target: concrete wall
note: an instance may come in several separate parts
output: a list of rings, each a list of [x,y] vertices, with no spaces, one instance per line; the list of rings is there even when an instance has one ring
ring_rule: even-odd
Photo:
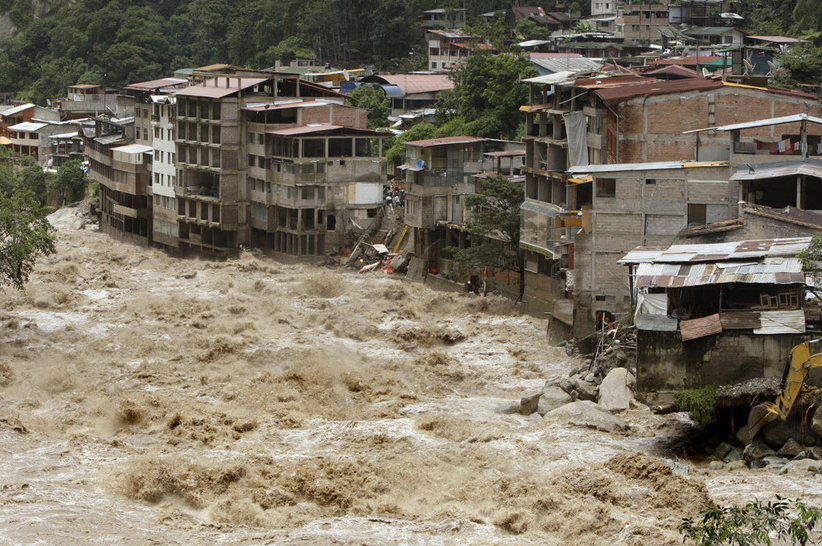
[[[685,388],[697,388],[709,385],[732,384],[755,378],[781,378],[787,357],[794,345],[813,337],[808,335],[785,334],[781,335],[756,335],[749,333],[725,333],[683,342],[679,332],[637,331],[637,392],[644,393],[673,391]]]

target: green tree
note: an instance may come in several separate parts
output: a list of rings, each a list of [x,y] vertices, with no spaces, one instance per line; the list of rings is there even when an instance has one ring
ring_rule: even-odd
[[[494,55],[486,51],[477,51],[453,74],[455,85],[453,91],[442,96],[437,105],[437,119],[440,124],[444,123],[455,117],[463,118],[471,136],[516,139],[524,121],[524,114],[518,109],[528,101],[528,87],[520,80],[536,75],[536,71],[526,55]]]
[[[65,163],[58,168],[57,173],[53,180],[51,189],[59,194],[63,205],[68,201],[72,201],[79,195],[83,188],[84,179],[79,160],[72,160]]]
[[[53,237],[50,232],[50,225],[44,217],[37,197],[29,192],[19,192],[10,196],[0,195],[0,285],[10,284],[20,289],[28,279],[38,257],[55,252]]]
[[[517,35],[522,37],[523,40],[543,40],[548,38],[551,34],[550,30],[538,24],[534,21],[530,19],[521,19],[517,24],[515,30]]]
[[[466,272],[482,266],[486,266],[514,271],[520,275],[520,299],[524,291],[524,253],[520,247],[520,207],[524,200],[524,188],[522,184],[510,182],[506,177],[499,175],[482,181],[479,193],[466,197],[466,205],[469,210],[467,229],[471,246],[455,252],[455,261],[459,269]]]
[[[782,67],[788,69],[788,75],[777,77],[777,83],[784,86],[795,87],[800,83],[817,83],[822,81],[822,47],[817,46],[810,44],[801,44],[791,49],[791,51],[780,54],[778,58]]]
[[[388,124],[388,113],[390,106],[390,102],[385,93],[380,89],[367,85],[363,85],[352,92],[348,101],[349,105],[365,109],[368,113],[368,128],[375,128],[386,127]]]
[[[40,166],[36,165],[32,165],[21,169],[17,174],[16,179],[15,192],[27,191],[33,194],[39,198],[41,203],[45,203],[46,183],[46,174]]]
[[[758,500],[750,502],[744,506],[718,507],[701,512],[699,519],[685,518],[678,529],[684,540],[690,539],[698,546],[750,546],[779,544],[804,545],[820,543],[820,534],[815,528],[822,514],[819,509],[807,506],[799,500],[789,500],[778,496],[776,501],[763,502]]]

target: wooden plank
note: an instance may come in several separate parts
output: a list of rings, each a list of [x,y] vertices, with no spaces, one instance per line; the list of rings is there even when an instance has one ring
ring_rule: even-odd
[[[724,312],[720,314],[720,320],[722,329],[755,329],[761,327],[760,312],[758,311],[739,311],[737,312]]]
[[[680,330],[683,341],[690,340],[717,334],[722,332],[722,328],[719,313],[704,317],[685,321],[680,321]]]

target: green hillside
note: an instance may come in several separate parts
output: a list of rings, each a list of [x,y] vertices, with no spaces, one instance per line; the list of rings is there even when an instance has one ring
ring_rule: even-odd
[[[404,71],[420,66],[426,52],[420,18],[422,11],[436,7],[463,6],[462,0],[119,0],[0,0],[0,87],[0,91],[16,91],[19,97],[43,104],[47,99],[64,95],[67,84],[96,83],[114,86],[166,76],[176,69],[222,62],[257,68],[273,66],[276,59],[313,53],[319,62],[348,67],[368,62],[385,71]],[[740,3],[740,10],[755,33],[805,35],[818,39],[822,16],[817,0],[748,0]],[[470,25],[480,13],[508,8],[513,4],[538,3],[551,10],[554,2],[517,2],[513,0],[472,0],[465,3]],[[586,0],[573,0],[572,5],[584,12],[590,3]]]

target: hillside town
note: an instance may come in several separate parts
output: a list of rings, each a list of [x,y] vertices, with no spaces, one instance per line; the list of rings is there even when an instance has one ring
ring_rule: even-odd
[[[217,323],[253,314],[260,330],[300,346],[299,324],[360,344],[322,348],[323,358],[341,350],[345,371],[339,379],[361,404],[363,392],[386,405],[406,376],[367,386],[352,362],[405,348],[436,381],[492,381],[489,370],[462,371],[442,353],[478,327],[459,313],[500,309],[524,322],[498,327],[524,346],[527,360],[547,353],[572,365],[517,371],[522,382],[482,394],[496,403],[494,430],[504,430],[501,418],[569,423],[612,435],[657,428],[676,438],[680,421],[651,422],[690,411],[715,472],[766,469],[813,478],[822,473],[822,413],[814,368],[822,366],[822,295],[816,290],[822,221],[822,79],[807,80],[793,62],[819,35],[757,35],[732,0],[700,0],[642,3],[591,0],[582,12],[567,1],[478,13],[449,5],[416,14],[427,47],[408,53],[419,61],[413,71],[389,71],[373,62],[335,64],[333,54],[303,48],[265,68],[227,62],[179,68],[160,78],[115,85],[75,81],[40,105],[0,86],[0,160],[36,168],[52,181],[81,176],[75,187],[47,186],[43,201],[59,229],[98,228],[101,239],[70,240],[61,231],[57,245],[111,249],[117,264],[129,263],[135,279],[113,281],[78,258],[69,266],[43,251],[49,274],[32,268],[35,289],[66,270],[85,284],[86,305],[70,312],[109,313],[97,300],[136,282],[144,260],[154,276],[141,281],[147,294],[167,289],[195,342],[179,341],[205,367],[227,357],[248,390],[274,380],[268,370],[253,378],[233,360],[252,352],[251,323],[229,327]],[[117,406],[118,427],[153,425],[216,449],[242,438],[317,419],[344,419],[345,411],[285,415],[282,410],[303,387],[317,378],[292,370],[278,378],[264,405],[278,420],[269,428],[248,415],[203,422],[132,396]],[[180,483],[160,493],[162,478],[152,474],[166,456],[142,452],[143,476],[115,470],[110,479],[140,502],[193,494]],[[299,506],[307,485],[260,486],[267,496],[243,524],[254,526],[311,520],[294,509],[274,519],[271,506]],[[535,511],[531,508],[466,518],[508,533],[552,532],[556,525]],[[382,497],[380,508],[353,500],[318,501],[320,515],[419,514]],[[391,316],[391,325],[364,325],[364,318],[342,311],[356,335],[311,310],[333,308],[357,290],[362,313]],[[188,392],[230,403],[247,395],[210,368]],[[300,319],[259,304],[258,296],[282,297],[268,282],[279,277],[301,303]],[[229,520],[231,498],[211,482],[205,497],[186,501]],[[155,360],[131,346],[127,366],[156,382]],[[416,298],[435,309],[438,296],[456,311],[436,310],[437,326],[426,325],[424,308],[399,299]],[[231,300],[219,310],[204,310],[192,302],[207,292]],[[1,319],[7,332],[26,320],[11,309],[24,302],[4,294],[11,308]],[[702,488],[681,485],[693,506],[710,505]],[[165,509],[193,542],[209,539],[180,521],[184,516]],[[385,406],[386,420],[421,412],[404,401],[401,409]],[[707,392],[713,397],[707,419],[690,400]],[[159,301],[151,314],[128,303],[133,316],[167,316]],[[664,457],[663,470],[679,479],[683,465]],[[268,480],[261,465],[235,479]],[[60,308],[63,303],[29,297],[36,309]],[[463,443],[492,441],[440,428]],[[659,544],[681,543],[674,523]],[[159,359],[174,367],[189,354],[168,354]],[[333,282],[322,276],[326,268],[347,273]],[[464,535],[467,544],[484,538],[482,529]],[[312,373],[342,373],[311,362]],[[209,381],[221,384],[219,394],[207,394]],[[506,397],[515,401],[501,410],[495,400]],[[498,339],[515,356],[514,341]],[[157,339],[184,339],[169,331]],[[196,414],[198,397],[185,401]],[[361,283],[375,283],[371,297]],[[403,320],[422,322],[404,330]]]

